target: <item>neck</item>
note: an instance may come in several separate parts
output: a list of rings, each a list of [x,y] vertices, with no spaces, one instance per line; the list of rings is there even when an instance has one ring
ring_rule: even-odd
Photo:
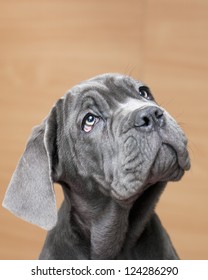
[[[122,205],[112,198],[104,196],[103,194],[97,191],[91,194],[83,195],[79,193],[71,192],[69,188],[64,188],[65,198],[71,205],[71,216],[86,239],[89,240],[90,246],[90,253],[91,259],[112,259],[118,255],[121,251],[133,246],[143,231],[154,209],[156,203],[161,193],[164,188],[165,184],[158,183],[145,191],[143,195],[130,205]]]

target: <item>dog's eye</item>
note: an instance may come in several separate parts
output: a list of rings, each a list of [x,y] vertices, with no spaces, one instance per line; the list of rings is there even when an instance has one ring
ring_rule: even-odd
[[[86,132],[90,132],[94,126],[99,120],[99,117],[96,116],[90,113],[88,113],[84,118],[82,124],[82,129]]]
[[[152,96],[149,89],[145,86],[143,86],[139,88],[139,93],[141,97],[147,99],[148,100],[152,100]]]

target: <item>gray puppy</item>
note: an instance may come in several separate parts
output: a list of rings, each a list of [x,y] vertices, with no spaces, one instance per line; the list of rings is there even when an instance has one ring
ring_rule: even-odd
[[[3,205],[16,215],[49,231],[39,259],[177,259],[178,257],[166,232],[154,211],[155,206],[168,181],[178,181],[183,175],[185,170],[191,168],[187,148],[187,140],[183,132],[176,122],[164,109],[157,105],[148,87],[141,82],[120,74],[105,74],[81,83],[71,89],[65,96],[58,100],[48,116],[41,125],[35,127],[11,180],[4,199]],[[65,198],[57,216],[55,196],[53,185],[54,181],[62,186]]]

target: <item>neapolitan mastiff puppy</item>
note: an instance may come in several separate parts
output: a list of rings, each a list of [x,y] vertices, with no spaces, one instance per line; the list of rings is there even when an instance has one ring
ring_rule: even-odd
[[[29,140],[25,151],[14,173],[4,199],[3,205],[16,215],[49,231],[39,259],[178,259],[177,254],[166,232],[154,211],[155,206],[167,182],[179,180],[190,167],[190,163],[187,148],[187,140],[183,132],[176,122],[164,109],[157,105],[148,87],[141,82],[120,74],[105,74],[81,83],[74,87],[63,97],[57,102],[41,125],[35,127]],[[53,185],[54,181],[62,186],[65,198],[57,216],[55,196]]]

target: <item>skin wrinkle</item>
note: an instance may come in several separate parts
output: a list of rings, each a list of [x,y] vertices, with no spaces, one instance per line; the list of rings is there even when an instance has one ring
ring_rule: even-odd
[[[130,170],[134,171],[140,167],[141,169],[142,163],[142,161],[139,162],[139,164],[136,160],[138,156],[139,159],[139,155],[140,153],[138,149],[138,155],[134,155],[133,159],[132,157],[131,159],[130,155],[125,158],[123,162],[123,160],[120,161],[124,163],[121,165],[121,169],[125,170],[124,174],[127,170],[131,171]],[[147,139],[143,140],[140,140],[140,149],[144,151],[146,151],[142,156],[144,159],[144,161],[150,161],[149,156],[151,149],[150,144]],[[117,182],[114,182],[114,191],[116,187],[115,186],[122,185],[122,188],[126,190],[128,189],[124,186],[124,184],[119,183],[119,181],[115,181]],[[121,109],[118,113],[119,117],[124,114],[124,113]],[[127,132],[128,134],[131,127],[127,130],[126,129],[126,134]],[[124,150],[126,146],[125,143],[128,140],[126,140],[124,142]],[[130,184],[133,180],[130,175],[131,180],[129,182]],[[141,174],[141,171],[139,170],[137,173]],[[130,137],[134,137],[133,136],[129,136],[127,139]],[[125,107],[123,104],[122,106],[125,108]],[[139,106],[142,106],[140,103]],[[138,140],[134,141],[137,142],[137,141]],[[145,137],[144,135],[143,137]],[[116,177],[115,175],[114,177]],[[128,181],[127,179],[126,181]],[[135,138],[136,140],[136,137]],[[136,167],[137,165],[137,168]],[[120,181],[121,182],[121,179]]]
[[[119,94],[115,99],[114,104],[108,104],[109,108],[104,109],[112,115],[113,110],[108,109],[113,107],[118,108],[110,118],[106,120],[107,124],[107,129],[101,138],[95,139],[102,145],[100,159],[98,160],[91,155],[100,154],[96,152],[96,145],[89,142],[88,147],[93,147],[93,151],[82,151],[82,154],[85,155],[85,159],[78,153],[75,157],[80,165],[82,170],[87,167],[81,164],[86,161],[86,158],[91,158],[90,162],[100,162],[99,170],[103,170],[104,174],[99,178],[98,174],[93,178],[98,184],[99,191],[108,186],[102,183],[102,179],[110,183],[111,187],[111,195],[116,197],[125,196],[125,197],[139,195],[141,191],[139,186],[141,186],[146,182],[148,175],[148,169],[151,169],[152,164],[148,165],[144,163],[153,161],[149,155],[153,154],[153,159],[159,151],[159,145],[155,152],[153,152],[155,149],[150,140],[155,132],[148,135],[138,132],[133,129],[133,123],[131,120],[131,102],[124,103]],[[110,217],[111,225],[105,224],[107,220],[102,221],[102,215],[98,214],[99,220],[92,221],[89,231],[91,234],[91,242],[92,246],[91,255],[92,258],[100,258],[100,254],[104,258],[108,258],[108,254],[112,256],[118,252],[120,247],[119,245],[115,249],[115,244],[123,243],[124,237],[127,230],[126,228],[123,234],[118,234],[117,231],[113,233],[114,223],[114,217]],[[95,86],[92,91],[89,82],[89,87],[84,92],[85,96],[82,101],[82,108],[87,112],[91,107],[94,112],[94,106],[101,112],[101,96],[95,103],[94,99],[97,93]],[[115,92],[119,91],[122,97],[122,91],[126,96],[128,89],[118,88],[110,81],[109,87]],[[115,208],[114,202],[108,202],[108,207],[103,209]],[[109,244],[104,244],[110,238],[114,253],[110,248]],[[126,151],[126,157],[120,156],[123,150]],[[83,133],[83,147],[87,143]],[[144,107],[140,100],[137,105],[142,108]],[[158,162],[158,174],[161,170],[160,162]],[[114,227],[120,231],[123,226]],[[128,217],[128,212],[124,211],[124,216]],[[91,138],[90,133],[87,137],[91,142]],[[92,166],[86,165],[91,170],[93,170]],[[96,127],[101,127],[100,121]],[[97,128],[92,130],[92,135],[97,129]],[[110,147],[105,145],[105,143],[110,143]],[[121,240],[116,240],[117,234]],[[141,173],[144,177],[141,181]],[[117,223],[117,214],[116,217],[115,223]],[[113,166],[113,170],[111,170],[110,166]],[[85,174],[89,174],[86,169]],[[86,209],[92,207],[88,205]],[[104,212],[103,217],[107,216]],[[93,100],[88,103],[89,99]],[[117,123],[121,123],[119,127]],[[119,212],[123,211],[120,208]],[[139,228],[142,232],[142,227]],[[125,106],[122,104],[129,104]],[[135,104],[136,100],[132,103]],[[122,105],[122,111],[120,108]],[[98,172],[98,166],[96,168]],[[87,220],[90,220],[88,216]],[[105,237],[109,235],[109,238]]]
[[[44,122],[33,132],[23,158],[12,180],[5,203],[6,207],[21,217],[49,230],[40,258],[47,259],[118,259],[134,258],[139,259],[158,258],[173,259],[177,257],[168,236],[157,220],[154,208],[167,182],[171,180],[180,180],[185,170],[190,168],[187,147],[187,141],[182,131],[165,110],[162,116],[165,121],[161,127],[161,117],[160,124],[155,110],[160,107],[152,100],[141,98],[139,88],[143,84],[129,77],[118,74],[106,74],[89,80],[74,87],[59,101]],[[65,199],[59,211],[58,222],[56,222],[55,198],[52,191],[51,172],[56,174],[53,178],[55,183],[59,183],[62,187]],[[81,125],[84,118],[88,112],[98,114],[100,119],[88,133],[84,132]],[[25,158],[33,165],[32,172],[23,164]],[[147,117],[151,114],[149,121],[155,121],[149,125],[138,118]],[[22,209],[18,201],[23,201],[27,200],[27,205]],[[41,159],[41,165],[36,161],[30,159]],[[47,207],[44,207],[47,193]],[[29,185],[29,177],[34,179]],[[53,171],[51,165],[48,160],[53,163]],[[51,145],[56,141],[57,145]],[[139,113],[142,108],[142,114]],[[43,135],[45,140],[43,144]]]
[[[119,198],[124,197],[126,198],[141,195],[142,185],[146,183],[149,170],[153,163],[151,163],[158,152],[160,145],[156,148],[157,142],[152,145],[151,139],[156,135],[156,131],[148,135],[134,130],[130,107],[134,103],[124,101],[126,96],[137,97],[134,91],[135,87],[131,85],[130,89],[122,84],[120,87],[120,82],[116,83],[114,79],[108,79],[106,85],[114,94],[114,98],[112,103],[107,105],[110,107],[105,109],[108,113],[110,117],[105,120],[101,120],[91,132],[83,138],[83,146],[87,145],[88,149],[93,146],[93,151],[87,151],[83,150],[81,154],[76,155],[79,164],[84,163],[83,168],[86,167],[90,170],[95,170],[89,164],[85,164],[86,160],[89,162],[101,162],[96,167],[96,177],[94,174],[94,180],[99,183],[97,186],[100,191],[102,185],[110,189],[111,196]],[[125,226],[122,224],[118,226],[118,218],[124,210],[123,217],[129,217],[129,210],[125,210],[114,201],[111,200],[100,208],[103,212],[97,215],[98,219],[87,218],[83,220],[91,221],[89,224],[91,228],[87,231],[91,233],[91,258],[104,258],[113,257],[120,249],[124,241],[126,234],[128,225],[128,219],[126,218]],[[90,86],[91,80],[83,94],[87,97],[94,98],[97,93],[100,98],[96,101],[96,105],[100,110],[101,95],[95,90],[96,86],[93,87],[93,92]],[[133,236],[138,236],[145,225],[146,218],[142,216],[142,210],[138,211],[141,223],[139,227],[137,224],[131,226],[134,232]],[[96,134],[95,140],[100,146],[101,155],[99,160],[93,159],[92,154],[99,154],[94,141],[90,136]],[[103,185],[101,181],[102,176],[98,176],[101,168],[103,171]],[[142,209],[146,212],[151,213],[152,203],[148,209]],[[143,109],[141,101],[137,103],[136,99],[132,99]],[[109,90],[105,93],[106,89],[102,89],[104,95],[109,94]],[[86,112],[90,106],[84,103]],[[92,209],[92,205],[87,205],[86,209]],[[94,144],[90,144],[86,139],[92,140]],[[105,126],[100,125],[103,121],[107,122]],[[122,151],[125,151],[126,157],[122,156]],[[111,218],[105,219],[110,213]],[[158,133],[156,139],[160,142]],[[133,171],[126,174],[128,169]],[[157,196],[155,192],[155,201],[157,200]],[[82,215],[84,215],[85,211],[81,211]],[[144,178],[139,177],[142,173]],[[147,103],[152,106],[152,102]],[[131,236],[130,231],[127,236]],[[110,239],[110,244],[106,243]],[[97,81],[99,88],[100,83]],[[102,135],[99,136],[98,131]],[[86,175],[89,172],[85,171]],[[154,191],[152,195],[154,198]],[[115,209],[111,211],[108,209]],[[145,163],[150,162],[150,164]]]
[[[158,195],[158,191],[161,195],[165,187],[166,183],[158,183],[145,191],[143,195],[139,198],[138,199],[131,210],[129,215],[130,227],[129,231],[128,231],[126,239],[127,241],[126,245],[124,249],[124,252],[135,245],[136,242],[138,237],[143,232],[145,225],[147,216],[151,214],[151,210],[156,204],[158,200],[159,196]],[[152,196],[153,205],[148,204],[149,196],[149,195]],[[133,219],[134,215],[135,215],[139,218],[140,222],[140,224],[136,223],[136,219]],[[143,213],[146,213],[145,218],[143,214]]]
[[[99,216],[95,221],[95,228],[92,224],[91,238],[92,248],[92,259],[107,259],[111,256],[115,256],[119,252],[121,248],[121,244],[123,244],[127,230],[128,224],[128,212],[117,204],[112,201],[110,201],[105,208],[102,209],[102,213]],[[105,216],[110,214],[111,215],[110,219],[105,219]],[[112,222],[109,224],[109,220]],[[108,210],[111,209],[111,211]],[[119,212],[119,217],[118,215]]]

